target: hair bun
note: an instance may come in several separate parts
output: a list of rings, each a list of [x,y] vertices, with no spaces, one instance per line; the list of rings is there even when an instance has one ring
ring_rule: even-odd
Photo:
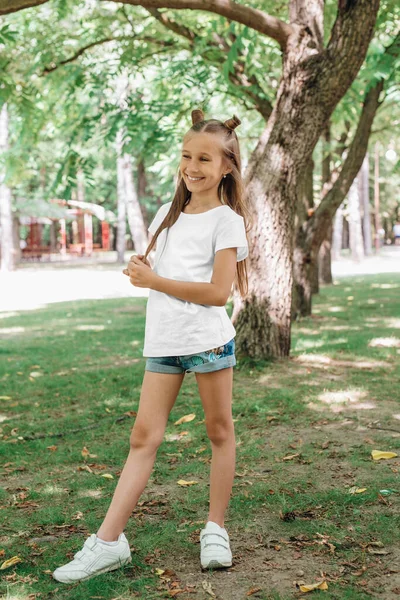
[[[233,130],[239,125],[241,124],[241,122],[239,118],[235,115],[233,115],[233,117],[225,121],[224,124],[228,129]]]
[[[193,125],[196,124],[196,123],[204,120],[204,114],[202,110],[200,109],[196,109],[191,112],[192,123]]]

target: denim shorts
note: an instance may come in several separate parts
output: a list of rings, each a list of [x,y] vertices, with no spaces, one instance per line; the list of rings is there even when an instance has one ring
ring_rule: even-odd
[[[228,342],[222,346],[195,354],[177,356],[155,357],[149,357],[146,362],[145,370],[162,373],[174,373],[197,372],[202,373],[215,371],[236,365],[235,350],[235,339],[233,338]]]

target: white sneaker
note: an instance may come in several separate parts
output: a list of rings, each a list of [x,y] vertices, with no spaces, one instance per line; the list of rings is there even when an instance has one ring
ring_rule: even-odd
[[[232,555],[230,547],[228,534],[225,528],[220,527],[216,522],[208,521],[204,529],[202,529],[200,534],[201,552],[201,565],[203,569],[210,568],[217,568],[230,567],[232,564]]]
[[[60,582],[67,583],[72,583],[77,581],[89,579],[99,574],[114,570],[125,565],[132,560],[128,541],[123,533],[120,534],[117,544],[112,546],[103,544],[96,541],[96,534],[94,533],[86,540],[82,549],[74,554],[74,559],[70,562],[56,569],[53,573],[53,578]]]

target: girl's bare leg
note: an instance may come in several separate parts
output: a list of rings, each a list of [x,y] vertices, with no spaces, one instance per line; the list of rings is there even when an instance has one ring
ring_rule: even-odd
[[[106,541],[115,541],[123,530],[145,487],[152,471],[158,448],[163,439],[168,417],[178,395],[185,374],[168,374],[152,372],[146,370],[144,375],[138,412],[135,423],[130,436],[130,451],[118,481],[112,500],[102,524],[97,532],[97,536]]]
[[[212,456],[210,478],[210,502],[208,519],[224,527],[224,517],[229,501],[232,489],[235,471],[236,447],[232,409],[233,366],[216,371],[207,373],[196,373],[196,377],[200,395],[205,414],[207,431],[212,447]]]

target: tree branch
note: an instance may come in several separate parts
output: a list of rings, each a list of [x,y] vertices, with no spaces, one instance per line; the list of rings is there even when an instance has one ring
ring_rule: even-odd
[[[81,48],[73,55],[69,58],[59,62],[58,64],[52,63],[52,66],[47,67],[44,69],[42,74],[47,74],[51,72],[64,65],[74,61],[86,51],[91,48],[111,41],[119,41],[124,40],[131,41],[135,39],[142,41],[147,41],[153,43],[161,44],[161,42],[163,46],[172,46],[175,44],[172,42],[159,40],[150,37],[138,38],[123,36],[119,36],[115,37],[110,37],[99,40],[86,45]]]
[[[209,12],[220,15],[249,27],[277,41],[284,51],[286,43],[293,30],[291,25],[260,10],[256,9],[233,2],[233,0],[119,0],[123,3],[150,9],[165,8],[181,10],[185,9],[200,10]],[[25,0],[7,0],[16,2]],[[378,0],[370,0],[375,2]]]
[[[47,0],[0,0],[0,16],[8,14],[22,10],[28,8],[38,6],[49,1]]]

